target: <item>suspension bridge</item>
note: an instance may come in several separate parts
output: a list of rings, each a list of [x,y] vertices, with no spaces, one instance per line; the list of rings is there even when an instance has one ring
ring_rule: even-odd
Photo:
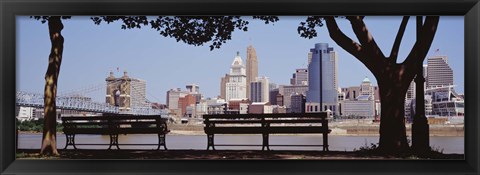
[[[56,108],[59,109],[80,111],[89,112],[109,114],[120,114],[143,115],[160,115],[168,113],[164,110],[158,109],[153,109],[151,104],[149,100],[144,97],[145,101],[145,105],[141,106],[132,106],[127,110],[122,110],[117,106],[106,103],[92,101],[90,97],[86,97],[85,94],[95,91],[101,90],[105,88],[106,84],[104,82],[99,84],[75,90],[68,92],[59,93],[56,98]],[[44,93],[38,93],[22,91],[17,91],[16,96],[16,105],[18,106],[27,107],[44,108]]]

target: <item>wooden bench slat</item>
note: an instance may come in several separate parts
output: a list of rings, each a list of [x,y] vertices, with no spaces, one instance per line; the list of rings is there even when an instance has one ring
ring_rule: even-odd
[[[223,134],[256,134],[261,133],[265,130],[261,127],[208,127],[210,128],[205,128],[205,133],[210,134],[208,133]]]

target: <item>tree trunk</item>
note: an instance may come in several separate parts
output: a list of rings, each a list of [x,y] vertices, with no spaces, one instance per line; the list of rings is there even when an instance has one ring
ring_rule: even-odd
[[[393,78],[395,77],[399,77],[399,75],[395,73],[397,71],[391,71],[390,76],[379,79],[379,86],[381,102],[380,136],[379,141],[379,151],[386,154],[399,154],[407,152],[409,149],[409,147],[406,136],[405,119],[405,113],[404,109],[405,97],[407,89],[409,84],[404,84],[400,83],[399,78]]]
[[[57,150],[56,139],[56,104],[57,82],[60,70],[60,64],[61,66],[63,47],[64,39],[61,33],[63,26],[60,16],[53,16],[48,19],[49,33],[52,46],[51,51],[49,58],[49,63],[47,71],[45,77],[44,104],[44,126],[43,131],[42,144],[40,153],[44,155],[47,154],[59,155]]]

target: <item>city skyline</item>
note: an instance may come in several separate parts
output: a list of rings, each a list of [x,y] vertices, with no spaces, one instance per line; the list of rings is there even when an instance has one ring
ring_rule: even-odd
[[[210,52],[208,45],[196,47],[181,43],[177,43],[174,39],[161,37],[154,31],[146,28],[138,30],[121,30],[119,24],[115,23],[107,25],[95,26],[91,20],[86,17],[74,17],[70,20],[64,20],[65,29],[61,32],[65,38],[64,58],[59,78],[59,92],[76,89],[103,82],[110,71],[114,71],[117,76],[122,74],[124,70],[128,71],[130,76],[147,81],[147,98],[151,101],[165,103],[165,95],[168,90],[194,83],[200,86],[205,97],[215,97],[220,95],[219,83],[221,77],[228,71],[231,60],[239,50],[241,58],[246,58],[247,46],[251,45],[255,48],[258,59],[258,74],[271,78],[271,82],[281,85],[288,85],[293,71],[300,68],[306,68],[308,64],[308,50],[316,43],[327,43],[339,53],[339,87],[357,86],[359,81],[366,76],[372,80],[372,84],[377,85],[376,81],[372,74],[355,58],[347,53],[331,40],[325,27],[318,28],[319,36],[313,39],[302,39],[296,32],[296,27],[305,17],[280,17],[280,21],[274,24],[264,24],[260,21],[250,20],[249,32],[235,31],[231,39],[219,49]],[[17,89],[26,91],[43,92],[44,84],[44,75],[46,70],[48,54],[50,50],[47,25],[28,17],[17,17]],[[427,58],[436,54],[447,55],[454,74],[454,82],[457,91],[463,93],[464,80],[463,67],[464,58],[463,51],[463,17],[441,17],[438,30]],[[384,52],[388,53],[402,17],[367,17],[366,22],[373,35]],[[403,60],[413,44],[415,22],[410,20],[400,51],[399,62]],[[346,34],[355,39],[349,27],[348,21],[339,19],[339,24]],[[105,97],[104,90],[91,97],[97,101]],[[457,37],[450,37],[453,32]],[[434,53],[438,48],[440,53]]]

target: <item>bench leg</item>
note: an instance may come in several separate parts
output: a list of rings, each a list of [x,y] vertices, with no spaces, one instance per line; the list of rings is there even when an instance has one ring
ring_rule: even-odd
[[[328,133],[323,133],[323,151],[329,151],[328,146],[329,148],[328,141]]]
[[[117,147],[117,149],[120,149],[118,143],[118,135],[116,134],[111,134],[110,137],[110,144],[108,150],[110,150],[113,145]]]
[[[159,141],[158,145],[157,150],[159,150],[161,146],[164,146],[165,150],[168,150],[166,146],[166,138],[165,134],[158,134],[158,141]]]
[[[211,146],[213,151],[214,149],[215,151],[214,142],[214,134],[207,134],[207,149],[208,151]]]
[[[71,145],[75,148],[73,149],[77,149],[75,145],[75,135],[73,134],[66,134],[66,144],[64,148],[65,149],[67,149],[68,146]]]
[[[262,134],[263,141],[262,148],[262,152],[265,148],[266,147],[268,151],[270,150],[269,147],[269,134]]]

